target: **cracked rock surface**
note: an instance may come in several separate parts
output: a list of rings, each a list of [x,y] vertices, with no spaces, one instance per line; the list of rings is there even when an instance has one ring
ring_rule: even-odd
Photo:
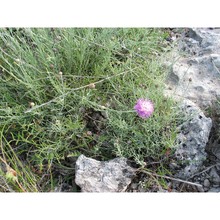
[[[85,157],[84,155],[80,155],[76,162],[76,168],[75,183],[80,187],[82,192],[124,192],[129,184],[131,183],[132,178],[135,174],[135,170],[128,165],[125,158],[116,158],[112,160],[104,162],[102,161],[98,161],[94,159]]]
[[[171,67],[166,86],[165,94],[179,100],[181,104],[180,107],[187,119],[178,127],[177,144],[174,156],[174,161],[170,165],[174,177],[201,185],[198,186],[167,180],[167,184],[172,192],[220,192],[220,114],[217,119],[207,117],[204,110],[213,105],[220,97],[220,28],[194,28],[185,30],[181,39],[178,40],[177,45],[178,51],[175,51],[172,59],[166,63]],[[140,178],[135,182],[131,182],[136,172],[133,168],[127,165],[125,158],[118,158],[104,162],[98,161],[81,155],[76,162],[76,173],[75,180],[77,185],[80,186],[82,192],[123,192],[128,190],[128,192],[145,192],[147,191],[156,192],[160,191],[157,186],[151,189],[146,189],[141,185],[146,175],[140,173]],[[213,136],[213,125],[215,129]],[[165,192],[170,192],[166,189]]]
[[[206,107],[211,105],[213,101],[220,97],[220,29],[196,28],[192,29],[189,29],[183,38],[178,43],[180,50],[176,55],[176,60],[172,66],[169,76],[167,80],[167,85],[166,94],[170,95],[177,98],[188,99],[192,101],[201,107]]]
[[[179,143],[175,155],[180,166],[177,169],[176,176],[180,178],[201,184],[202,187],[184,189],[185,191],[210,192],[220,192],[220,146],[220,122],[219,115],[215,115],[212,119],[206,117],[201,111],[213,106],[220,98],[220,28],[192,28],[185,31],[177,43],[178,51],[174,51],[174,63],[172,63],[170,72],[167,81],[167,87],[165,94],[185,103],[183,110],[187,110],[188,114],[193,114],[192,118],[180,125],[180,131],[177,139]]]
[[[177,150],[176,149],[175,156],[177,161],[182,168],[176,175],[178,177],[182,179],[186,179],[199,170],[202,164],[206,159],[207,153],[205,152],[205,148],[208,141],[210,131],[212,126],[212,122],[211,118],[207,118],[204,114],[199,107],[189,100],[185,99],[181,106],[182,111],[183,111],[188,119],[182,124],[178,127],[179,133],[177,139],[178,146],[176,146]]]

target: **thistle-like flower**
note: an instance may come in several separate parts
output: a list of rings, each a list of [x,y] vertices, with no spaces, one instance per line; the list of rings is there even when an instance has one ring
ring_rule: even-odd
[[[154,108],[153,104],[150,100],[141,98],[139,99],[138,100],[135,106],[134,107],[134,108],[136,111],[139,117],[143,118],[147,118],[151,116],[154,110]]]

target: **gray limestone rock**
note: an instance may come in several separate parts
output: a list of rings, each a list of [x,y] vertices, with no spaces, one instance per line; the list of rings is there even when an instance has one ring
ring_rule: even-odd
[[[205,179],[203,184],[205,188],[206,186],[207,188],[210,187],[210,181],[207,179]]]
[[[190,28],[188,34],[188,38],[185,38],[185,42],[181,42],[184,43],[180,46],[184,47],[185,45],[186,49],[185,47],[186,51],[188,48],[188,52],[191,52],[190,49],[192,50],[193,48],[193,54],[202,55],[207,53],[211,53],[214,51],[218,50],[219,53],[220,41],[220,29],[218,28],[213,29],[205,28]]]
[[[207,28],[193,28],[189,30],[188,38],[185,36],[179,43],[180,47],[180,51],[175,51],[172,60],[177,60],[171,64],[170,68],[171,70],[168,76],[167,81],[167,88],[165,93],[170,96],[189,99],[201,107],[211,106],[213,101],[216,101],[220,96],[220,33],[220,29],[215,29],[211,30]],[[183,56],[183,51],[186,53]]]
[[[125,158],[116,158],[112,160],[104,162],[102,161],[98,161],[94,159],[85,157],[84,155],[80,155],[76,162],[76,168],[75,183],[81,188],[82,192],[124,192],[130,183],[132,178],[135,174],[135,170],[127,164]]]
[[[202,164],[206,158],[205,146],[208,141],[209,134],[212,126],[212,120],[204,115],[200,108],[195,105],[194,103],[189,100],[184,100],[181,106],[182,111],[186,114],[186,121],[178,127],[177,144],[175,154],[175,156],[181,168],[177,173],[176,176],[183,179],[186,179],[198,171]]]

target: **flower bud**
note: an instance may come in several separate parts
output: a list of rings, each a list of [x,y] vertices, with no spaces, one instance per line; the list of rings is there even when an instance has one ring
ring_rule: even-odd
[[[88,87],[91,89],[94,89],[96,87],[94,83],[91,83],[91,85],[90,83]]]
[[[88,136],[92,136],[92,132],[91,131],[87,131],[86,133]]]
[[[33,102],[29,102],[29,105],[32,109],[35,105],[35,103]]]

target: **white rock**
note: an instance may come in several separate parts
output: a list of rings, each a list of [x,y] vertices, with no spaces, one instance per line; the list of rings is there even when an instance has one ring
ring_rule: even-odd
[[[121,192],[125,191],[127,187],[131,182],[132,177],[135,175],[135,170],[131,167],[127,165],[125,158],[116,158],[112,160],[106,162],[100,161],[90,158],[88,158],[83,155],[80,155],[76,162],[76,166],[75,183],[81,188],[82,192]]]
[[[192,38],[184,38],[179,44],[184,46],[188,54],[187,53],[184,57],[180,52],[177,56],[175,51],[173,56],[179,57],[178,61],[174,62],[171,68],[170,74],[167,79],[167,88],[165,92],[167,95],[182,99],[186,98],[196,103],[201,107],[206,107],[212,104],[212,101],[216,101],[220,94],[220,29],[216,29],[212,30],[208,29],[195,28],[190,30],[188,35]],[[177,60],[177,58],[172,58],[172,60]]]
[[[203,183],[204,187],[208,187],[206,188],[210,187],[210,181],[207,179],[204,180],[204,185]]]

